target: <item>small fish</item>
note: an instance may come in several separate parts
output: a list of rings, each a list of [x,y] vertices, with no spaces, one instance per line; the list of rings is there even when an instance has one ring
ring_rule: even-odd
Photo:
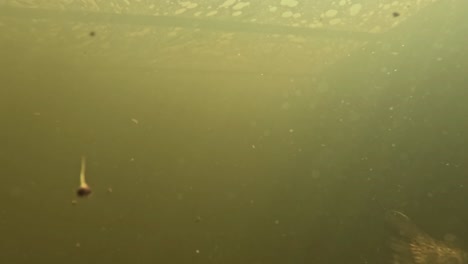
[[[390,244],[393,254],[391,264],[468,264],[468,253],[459,248],[453,246],[445,242],[437,240],[433,238],[420,229],[412,222],[408,216],[398,211],[389,211],[386,215],[386,220],[395,231],[396,231],[397,235],[391,238]]]
[[[77,190],[76,193],[78,197],[86,197],[90,195],[92,191],[91,190],[91,189],[87,183],[85,178],[86,164],[86,158],[83,156],[82,155],[81,162],[80,181],[80,186]]]

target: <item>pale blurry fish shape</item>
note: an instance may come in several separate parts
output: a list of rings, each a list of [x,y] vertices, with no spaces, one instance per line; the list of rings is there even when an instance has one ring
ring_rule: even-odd
[[[391,239],[391,246],[393,253],[391,264],[468,264],[468,256],[466,252],[447,243],[442,241],[436,240],[421,230],[403,213],[396,211],[389,211],[386,215],[386,219],[390,225],[394,228],[397,233],[397,235]]]

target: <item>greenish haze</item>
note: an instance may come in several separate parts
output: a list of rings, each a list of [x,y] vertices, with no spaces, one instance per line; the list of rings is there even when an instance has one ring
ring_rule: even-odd
[[[275,264],[316,263],[320,264],[389,263],[391,254],[388,244],[389,232],[384,220],[387,209],[403,211],[421,228],[438,239],[451,238],[459,247],[468,248],[468,39],[467,0],[435,2],[411,11],[388,9],[377,33],[369,24],[346,24],[337,29],[330,26],[317,29],[277,23],[263,15],[256,21],[251,13],[245,20],[178,18],[171,16],[152,17],[96,11],[84,13],[76,7],[71,11],[57,11],[51,7],[35,8],[18,7],[13,1],[0,1],[0,177],[3,191],[0,195],[0,263],[77,263],[166,263]],[[87,180],[94,193],[88,198],[78,199],[75,195],[79,180],[81,154],[87,157]]]

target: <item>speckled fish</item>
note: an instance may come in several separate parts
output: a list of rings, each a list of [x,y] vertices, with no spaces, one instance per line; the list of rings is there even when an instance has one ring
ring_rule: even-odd
[[[386,215],[387,222],[394,228],[397,234],[396,236],[392,237],[390,245],[392,249],[393,253],[391,264],[468,264],[468,256],[467,252],[453,246],[448,243],[434,239],[416,226],[405,214],[397,211],[389,211]]]

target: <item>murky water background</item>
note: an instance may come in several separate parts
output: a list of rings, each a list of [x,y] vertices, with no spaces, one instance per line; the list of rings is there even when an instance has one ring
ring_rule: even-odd
[[[384,213],[391,208],[403,211],[430,234],[466,248],[468,237],[466,202],[468,195],[467,160],[468,106],[466,1],[431,1],[384,3],[304,3],[293,1],[272,2],[266,12],[253,2],[247,7],[238,1],[174,3],[136,1],[125,8],[125,2],[69,1],[58,6],[30,1],[0,1],[0,116],[1,120],[0,171],[3,188],[0,200],[0,262],[5,263],[315,263],[385,263],[390,259]],[[88,199],[77,199],[75,192],[79,185],[80,155],[87,155],[87,180],[94,192]]]

